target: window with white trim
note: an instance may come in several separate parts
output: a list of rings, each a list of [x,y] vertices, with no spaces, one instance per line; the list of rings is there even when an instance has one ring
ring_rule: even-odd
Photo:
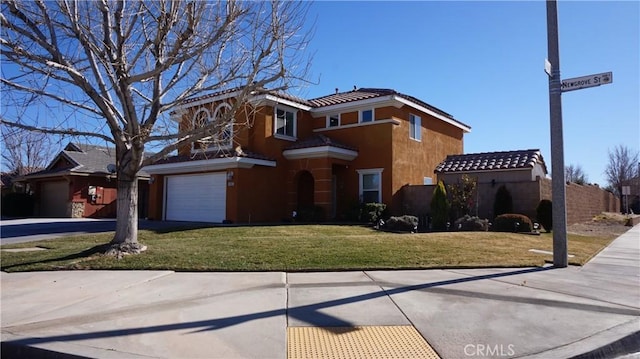
[[[196,141],[192,146],[192,151],[216,151],[220,149],[226,149],[233,146],[233,118],[226,118],[228,111],[232,108],[230,104],[226,103],[222,103],[216,107],[212,117],[207,109],[199,109],[194,116],[193,123],[194,128],[198,128],[207,126],[211,127],[205,130],[212,135]],[[210,126],[213,122],[214,126]]]
[[[275,114],[274,119],[274,135],[277,137],[283,137],[296,138],[296,111],[292,109],[287,108],[280,106],[275,106],[274,109]]]
[[[421,117],[411,114],[410,115],[410,138],[419,141],[421,141]]]
[[[214,118],[216,122],[222,123],[220,127],[216,126],[217,130],[216,141],[220,147],[225,148],[229,148],[233,146],[233,132],[234,120],[232,117],[228,118],[225,117],[230,116],[229,110],[233,109],[231,105],[225,102],[221,104],[215,109],[214,114]]]
[[[371,122],[374,120],[374,110],[372,109],[368,109],[366,110],[360,110],[359,113],[359,121],[360,123]]]
[[[340,114],[333,114],[331,115],[327,115],[327,119],[326,126],[327,128],[332,127],[336,127],[340,126]]]
[[[362,203],[380,203],[382,199],[381,196],[381,184],[382,180],[381,175],[383,169],[367,169],[365,170],[357,170],[359,177],[359,191],[360,199]]]
[[[192,124],[194,129],[199,128],[205,127],[210,123],[211,119],[209,111],[206,109],[200,109],[195,113],[193,117]],[[196,151],[206,149],[209,137],[205,137],[193,143],[192,144],[192,151]]]

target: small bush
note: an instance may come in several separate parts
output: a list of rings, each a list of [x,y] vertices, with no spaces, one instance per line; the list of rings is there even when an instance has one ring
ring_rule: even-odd
[[[531,220],[527,216],[520,214],[503,214],[496,217],[492,226],[492,231],[503,232],[531,232],[533,226]]]
[[[513,202],[512,197],[509,191],[504,184],[498,188],[495,197],[494,208],[494,218],[502,214],[511,213],[513,212]]]
[[[414,216],[408,215],[404,215],[399,217],[390,217],[385,223],[384,228],[390,230],[397,231],[401,231],[414,232],[417,230],[418,222],[418,218]]]
[[[432,229],[436,231],[441,231],[447,229],[447,225],[449,214],[450,205],[447,198],[447,194],[445,186],[443,181],[439,181],[438,184],[434,190],[433,196],[430,205],[432,220]]]
[[[548,232],[552,231],[553,216],[552,215],[552,203],[550,200],[545,199],[541,200],[536,209],[537,220],[544,228]]]
[[[486,219],[481,219],[478,217],[466,215],[454,221],[454,229],[461,231],[488,231],[489,227],[489,221]]]
[[[364,203],[361,208],[361,212],[360,221],[368,223],[375,223],[384,216],[383,214],[386,209],[386,204],[382,203]]]

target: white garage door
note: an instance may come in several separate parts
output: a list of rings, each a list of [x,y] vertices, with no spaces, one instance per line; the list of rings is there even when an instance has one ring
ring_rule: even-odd
[[[58,181],[54,182],[43,182],[40,189],[41,193],[40,196],[40,216],[45,217],[50,217],[54,218],[59,217],[70,217],[67,213],[67,209],[69,202],[69,183],[66,181]]]
[[[165,220],[187,221],[210,222],[222,222],[226,216],[226,173],[216,173],[214,174],[182,175],[166,177],[166,199]]]

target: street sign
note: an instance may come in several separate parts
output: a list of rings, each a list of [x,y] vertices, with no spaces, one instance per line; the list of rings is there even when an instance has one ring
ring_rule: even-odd
[[[632,194],[630,192],[630,186],[622,186],[622,195],[628,195]]]
[[[545,59],[545,71],[549,77],[552,77],[552,66],[548,59]]]
[[[605,73],[594,74],[592,75],[567,79],[561,81],[561,91],[564,92],[576,90],[608,84],[612,83],[612,72],[607,72]]]

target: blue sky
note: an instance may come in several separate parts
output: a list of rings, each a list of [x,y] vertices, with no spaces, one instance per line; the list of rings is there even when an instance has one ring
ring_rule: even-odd
[[[469,153],[537,148],[541,150],[551,170],[548,92],[548,78],[543,69],[547,55],[546,10],[545,1],[498,1],[494,2],[428,1],[393,2],[367,1],[319,1],[311,3],[306,24],[315,25],[313,38],[308,49],[313,56],[309,78],[313,83],[293,93],[304,98],[311,98],[359,87],[391,88],[418,98],[449,113],[473,128],[465,137],[464,152]],[[563,93],[565,164],[581,165],[591,182],[607,185],[603,173],[608,161],[608,150],[620,144],[640,152],[640,1],[560,1],[558,5],[561,73],[563,79],[613,71],[613,84]],[[27,110],[40,121],[61,116],[55,111],[42,107]]]
[[[465,135],[465,153],[540,148],[549,168],[551,164],[548,92],[548,78],[544,71],[544,61],[547,56],[546,6],[544,1],[520,2],[431,2],[338,2],[320,1],[312,4],[309,13],[309,22],[315,19],[315,34],[309,48],[314,54],[310,79],[318,83],[306,87],[297,94],[308,99],[329,94],[337,88],[345,92],[354,86],[391,88],[416,97],[451,114],[457,119],[471,126],[472,132]],[[562,97],[564,132],[565,164],[581,165],[591,182],[607,185],[603,174],[608,160],[608,150],[621,143],[637,152],[640,147],[640,2],[581,2],[559,1],[558,8],[561,78],[568,78],[613,71],[613,84],[564,93]]]

